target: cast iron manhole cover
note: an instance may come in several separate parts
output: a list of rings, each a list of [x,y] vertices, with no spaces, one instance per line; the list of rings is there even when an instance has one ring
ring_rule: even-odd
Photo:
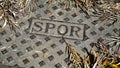
[[[64,42],[61,38],[63,36],[65,37],[68,42],[72,44],[74,48],[80,52],[82,48],[80,47],[90,47],[89,44],[96,42],[99,40],[103,40],[107,38],[109,35],[113,35],[115,34],[115,30],[120,30],[120,23],[116,23],[113,25],[104,25],[104,23],[96,23],[93,21],[97,18],[91,18],[87,17],[82,13],[81,13],[79,8],[76,12],[75,14],[72,10],[72,9],[69,8],[65,9],[60,8],[61,6],[54,4],[49,7],[43,4],[44,2],[44,0],[40,0],[38,1],[39,5],[39,9],[31,14],[29,17],[25,17],[21,20],[18,21],[22,22],[20,25],[21,29],[20,30],[18,29],[17,33],[11,33],[7,26],[4,31],[0,33],[0,60],[3,64],[11,66],[15,66],[27,68],[67,68],[67,59],[65,53],[65,48],[66,46]]]

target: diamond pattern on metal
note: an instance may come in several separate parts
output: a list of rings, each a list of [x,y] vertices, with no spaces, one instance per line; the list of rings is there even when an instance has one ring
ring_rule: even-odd
[[[12,34],[8,28],[7,30],[8,26],[3,32],[0,33],[0,59],[1,63],[9,66],[29,68],[67,68],[67,64],[68,60],[66,57],[67,57],[65,54],[65,48],[66,46],[61,38],[62,37],[55,37],[45,34],[41,35],[32,33],[30,33],[31,29],[32,26],[33,28],[33,24],[34,20],[46,19],[54,21],[53,20],[68,22],[79,24],[82,25],[81,28],[83,28],[81,33],[82,39],[74,39],[70,38],[66,39],[68,42],[72,44],[74,48],[80,52],[80,54],[84,52],[81,52],[82,47],[87,47],[89,48],[91,44],[98,41],[98,40],[102,41],[109,37],[110,36],[115,34],[117,30],[120,30],[120,23],[116,23],[113,25],[105,25],[105,23],[96,23],[94,20],[98,18],[89,18],[84,15],[79,9],[75,12],[73,12],[73,10],[69,8],[64,9],[62,5],[61,6],[59,5],[54,4],[49,7],[43,4],[44,2],[44,0],[39,0],[39,9],[36,11],[30,14],[30,16],[24,17],[23,16],[22,20],[18,19],[21,23],[19,24],[21,28],[22,29],[17,29],[17,33],[12,32]],[[57,25],[58,22],[55,22],[53,23]],[[67,23],[69,25],[71,23]],[[63,23],[63,24],[67,24],[65,23]],[[78,26],[80,25],[76,25]],[[55,30],[56,32],[56,29]]]

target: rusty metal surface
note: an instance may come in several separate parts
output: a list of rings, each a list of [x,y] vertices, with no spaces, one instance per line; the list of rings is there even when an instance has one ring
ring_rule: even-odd
[[[5,31],[1,32],[0,35],[0,60],[2,63],[3,64],[17,67],[17,66],[21,67],[30,68],[67,68],[67,61],[65,53],[65,46],[66,46],[61,38],[63,36],[65,37],[67,41],[73,45],[73,47],[79,51],[79,53],[82,48],[80,47],[91,47],[88,45],[99,40],[103,40],[107,38],[111,35],[114,35],[117,30],[120,30],[120,23],[116,23],[113,25],[105,25],[105,23],[96,23],[93,21],[97,18],[90,18],[84,15],[79,9],[78,9],[75,14],[72,9],[68,8],[66,9],[60,8],[63,6],[59,5],[53,4],[49,6],[49,7],[43,4],[44,2],[44,0],[39,0],[39,8],[29,16],[21,18],[23,19],[18,21],[22,22],[21,24],[20,22],[21,29],[16,29],[18,30],[17,33],[11,33],[9,29],[6,29],[9,27],[6,27]],[[35,22],[43,22],[41,23],[37,23],[39,24],[35,25]],[[73,32],[73,33],[70,32],[74,31]],[[41,28],[42,26],[42,30]]]

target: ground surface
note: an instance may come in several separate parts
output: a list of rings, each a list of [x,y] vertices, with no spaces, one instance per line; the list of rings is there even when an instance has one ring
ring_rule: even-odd
[[[65,9],[60,8],[60,6],[55,4],[48,6],[43,4],[44,0],[39,0],[39,6],[37,10],[38,11],[32,12],[30,16],[26,17],[22,17],[22,21],[21,19],[18,21],[23,22],[20,24],[21,28],[22,29],[17,29],[17,33],[12,32],[11,34],[10,30],[6,26],[5,31],[1,32],[0,35],[0,61],[3,63],[1,64],[18,67],[33,68],[67,68],[67,64],[66,63],[67,61],[65,53],[65,44],[61,38],[62,35],[59,35],[58,31],[58,27],[61,25],[64,25],[59,30],[60,33],[64,33],[67,32],[63,30],[66,30],[68,27],[68,33],[66,33],[64,37],[67,38],[66,40],[73,45],[74,48],[80,52],[83,46],[89,48],[90,46],[88,45],[94,42],[97,42],[97,40],[101,40],[109,38],[110,35],[114,35],[116,31],[120,29],[120,23],[117,23],[113,25],[105,25],[105,24],[100,22],[98,23],[92,22],[97,18],[90,18],[86,17],[84,13],[83,13],[78,9],[75,14],[70,8],[63,10]],[[80,28],[79,37],[75,34],[73,35],[75,36],[70,36],[71,25],[72,26],[76,26],[75,29],[76,31],[76,27]],[[36,27],[34,23],[37,21],[38,22],[43,22],[42,29],[42,31],[32,31],[32,28],[36,28],[41,29],[39,28],[41,27]],[[48,31],[47,32],[47,27],[49,27]],[[38,26],[42,25],[40,24],[38,24]],[[7,67],[2,67],[5,68]]]

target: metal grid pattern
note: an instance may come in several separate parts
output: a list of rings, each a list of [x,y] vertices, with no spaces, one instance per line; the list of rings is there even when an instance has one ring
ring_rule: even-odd
[[[18,29],[17,33],[11,33],[9,29],[8,30],[6,26],[6,30],[0,33],[0,60],[2,63],[3,64],[16,67],[33,68],[67,68],[67,57],[64,52],[65,52],[65,45],[63,40],[59,37],[54,37],[50,35],[31,34],[30,31],[31,31],[31,27],[33,27],[32,23],[34,22],[34,19],[39,19],[37,20],[45,19],[61,21],[68,22],[76,23],[81,25],[83,26],[80,26],[85,28],[81,30],[83,31],[82,35],[83,35],[82,39],[66,39],[67,41],[73,45],[73,47],[79,51],[81,50],[81,47],[88,47],[89,49],[91,43],[95,42],[98,40],[103,40],[110,36],[115,34],[117,30],[120,30],[120,23],[117,23],[113,25],[106,25],[103,23],[96,23],[94,20],[97,18],[90,18],[88,17],[78,9],[75,14],[72,9],[68,8],[64,9],[60,7],[63,7],[62,4],[58,5],[54,4],[49,7],[43,4],[44,0],[39,0],[39,9],[31,14],[29,17],[23,17],[23,19],[18,21],[23,22],[21,23],[20,24],[21,28],[20,30]]]

